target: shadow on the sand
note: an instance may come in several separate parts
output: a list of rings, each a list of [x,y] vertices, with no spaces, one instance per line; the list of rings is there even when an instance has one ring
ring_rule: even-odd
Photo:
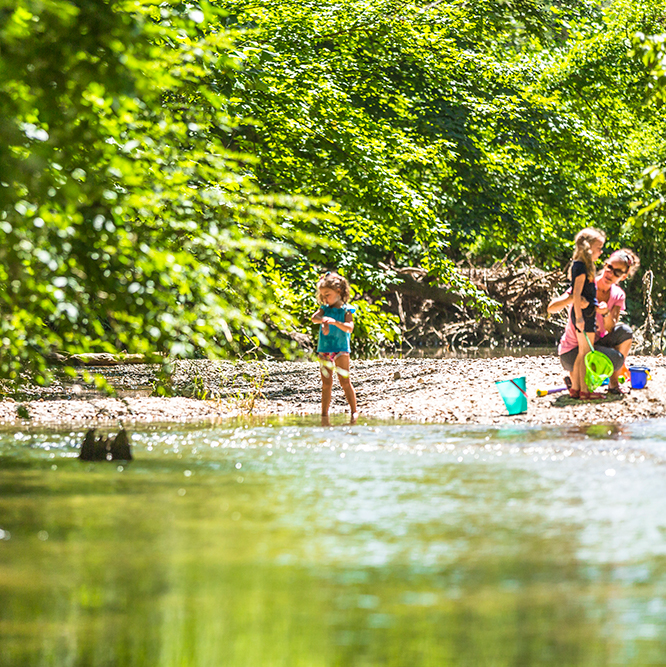
[[[575,399],[566,394],[560,395],[553,403],[553,405],[558,407],[573,406],[585,404],[588,405],[597,404],[601,404],[619,401],[623,399],[626,395],[607,394],[603,398],[586,400],[584,399]]]

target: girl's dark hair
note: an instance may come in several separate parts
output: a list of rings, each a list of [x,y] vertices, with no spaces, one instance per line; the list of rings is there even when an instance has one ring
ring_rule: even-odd
[[[317,285],[318,301],[321,289],[326,288],[332,289],[339,293],[343,303],[347,303],[350,293],[350,289],[348,281],[342,276],[334,272],[327,272],[318,280]]]

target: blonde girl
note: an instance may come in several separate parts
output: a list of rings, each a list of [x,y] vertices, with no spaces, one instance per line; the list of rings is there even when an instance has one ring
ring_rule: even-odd
[[[571,288],[573,300],[571,311],[571,318],[576,334],[579,352],[575,362],[571,376],[572,386],[570,392],[572,397],[586,400],[603,398],[604,394],[591,392],[585,382],[585,370],[584,357],[591,349],[587,339],[593,344],[595,335],[596,327],[597,292],[595,280],[596,271],[595,262],[601,255],[606,236],[604,232],[594,228],[585,228],[576,235],[571,272]]]
[[[350,293],[349,284],[345,278],[334,272],[327,272],[317,282],[317,297],[321,306],[312,317],[312,323],[321,325],[319,334],[317,351],[320,361],[320,369],[322,385],[322,399],[321,412],[323,420],[327,420],[331,401],[333,377],[332,368],[335,368],[339,381],[351,410],[352,421],[356,421],[357,415],[356,393],[351,383],[349,374],[350,360],[350,337],[354,327],[353,316],[355,309],[347,304]]]

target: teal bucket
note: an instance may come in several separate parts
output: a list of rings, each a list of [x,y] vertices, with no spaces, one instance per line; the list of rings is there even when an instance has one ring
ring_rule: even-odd
[[[650,369],[648,367],[638,366],[629,366],[628,369],[630,373],[631,381],[631,385],[632,389],[641,389],[645,387],[650,376],[649,373]]]
[[[526,377],[523,376],[509,380],[496,381],[496,386],[510,416],[523,413],[527,411]]]

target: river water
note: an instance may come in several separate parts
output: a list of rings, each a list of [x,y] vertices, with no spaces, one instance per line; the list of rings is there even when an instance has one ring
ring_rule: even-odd
[[[309,418],[234,423],[209,427],[161,426],[132,430],[133,463],[82,463],[76,458],[82,432],[25,430],[0,432],[0,665],[166,667],[295,665],[388,666],[664,665],[666,656],[666,422],[658,421],[628,426],[602,425],[585,428],[495,428],[370,422],[322,427]]]

